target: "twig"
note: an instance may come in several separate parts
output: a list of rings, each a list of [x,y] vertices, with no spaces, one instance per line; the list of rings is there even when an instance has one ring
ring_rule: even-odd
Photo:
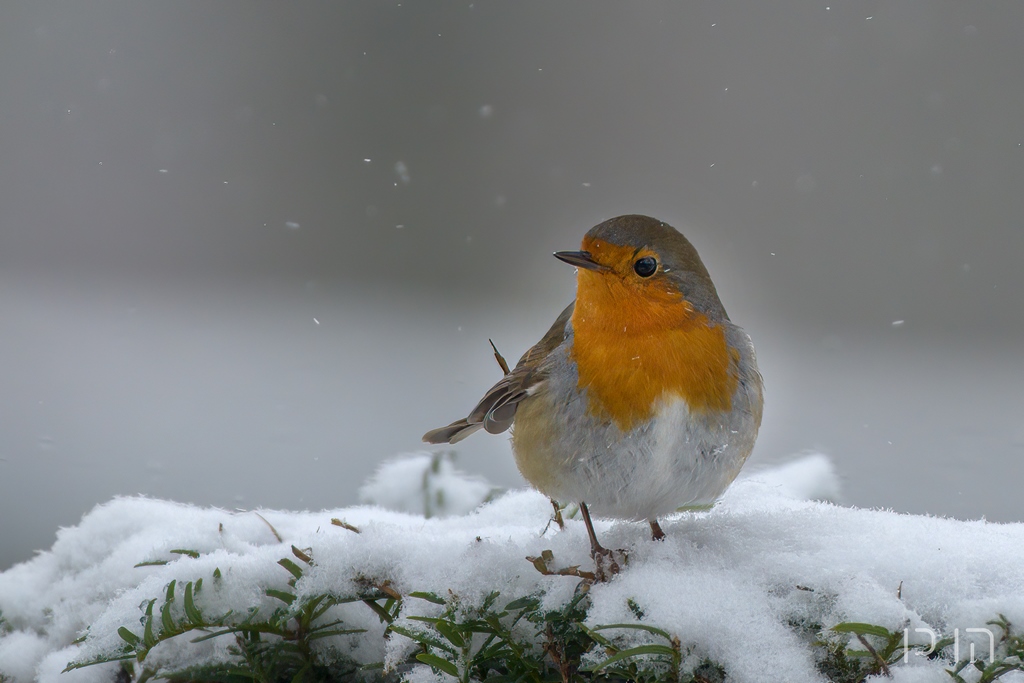
[[[564,531],[565,525],[561,509],[557,501],[553,497],[550,501],[554,509],[553,516],[548,521],[543,530],[541,531],[540,536],[542,537],[546,534],[552,523],[556,523],[560,530]]]
[[[505,375],[508,375],[510,372],[509,366],[504,358],[497,349],[493,341],[489,339],[489,342],[493,350],[495,358],[502,370]]]
[[[360,529],[344,521],[337,518],[331,518],[331,524],[348,530],[357,533],[361,533]]]
[[[881,672],[887,677],[891,678],[892,677],[886,662],[882,658],[866,639],[862,634],[856,634],[856,636],[861,643],[866,649],[875,659],[880,668]]]
[[[257,512],[252,512],[263,521],[269,528],[278,542],[283,542],[283,538],[269,521]]]
[[[539,557],[530,556],[526,558],[535,568],[541,574],[547,576],[570,576],[583,579],[588,582],[593,583],[599,579],[594,572],[588,572],[580,569],[578,565],[562,568],[557,570],[553,570],[548,567],[548,562],[553,561],[553,555],[550,550],[544,550]]]
[[[560,530],[565,530],[565,525],[561,509],[559,506],[558,502],[553,499],[550,499],[552,505],[554,509],[554,514],[553,519],[554,523],[556,523]]]

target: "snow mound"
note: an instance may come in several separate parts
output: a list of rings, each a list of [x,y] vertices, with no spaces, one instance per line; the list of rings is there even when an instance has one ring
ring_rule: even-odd
[[[172,579],[180,587],[203,578],[202,609],[207,615],[281,608],[268,591],[293,591],[299,602],[317,594],[349,595],[371,586],[403,596],[399,622],[416,615],[437,614],[438,605],[408,596],[418,591],[477,605],[495,590],[508,599],[538,595],[546,607],[558,609],[578,594],[579,578],[543,575],[525,558],[551,551],[552,567],[593,567],[583,522],[567,518],[564,531],[551,523],[552,505],[542,494],[526,490],[508,493],[464,516],[428,517],[365,506],[318,512],[232,512],[137,497],[117,498],[90,511],[77,526],[60,530],[53,548],[0,574],[0,680],[52,682],[112,681],[119,665],[110,663],[59,673],[72,660],[83,661],[124,647],[120,626],[139,634],[148,601],[163,597]],[[837,495],[835,471],[823,456],[812,456],[738,480],[711,511],[683,513],[661,521],[668,539],[656,544],[645,524],[595,520],[604,545],[627,550],[630,563],[611,582],[591,586],[585,625],[641,622],[667,630],[695,654],[724,666],[729,681],[824,681],[810,646],[818,630],[843,622],[865,622],[896,631],[909,629],[911,643],[927,638],[914,628],[951,636],[958,629],[962,650],[970,639],[984,655],[988,646],[979,633],[966,634],[1002,613],[1011,622],[1024,623],[1024,525],[963,521],[843,507],[805,498]],[[357,662],[407,663],[417,650],[413,641],[394,634],[385,640],[382,620],[365,604],[359,601],[331,607],[346,629],[366,629],[363,634],[330,636],[316,642],[324,658],[338,652]],[[157,645],[145,663],[201,664],[229,659],[230,636],[194,643],[188,635]],[[386,495],[387,471],[406,471],[392,480],[423,497],[424,455],[384,467],[363,495],[392,505],[402,499]],[[946,681],[949,662],[911,655],[892,670],[896,681]],[[446,471],[449,500],[467,501],[483,492],[479,482]],[[314,557],[296,582],[279,560],[297,557],[292,546]],[[446,680],[422,664],[412,664],[404,675],[408,681]]]
[[[839,502],[841,486],[838,475],[828,457],[819,453],[811,453],[787,463],[741,475],[742,479],[754,480],[775,488],[777,493],[781,496],[798,499]]]
[[[461,515],[467,514],[500,492],[482,478],[469,475],[456,468],[454,464],[454,453],[449,450],[434,453],[422,452],[401,455],[384,463],[359,490],[359,499],[361,503],[381,506],[388,509],[422,515],[426,517]]]

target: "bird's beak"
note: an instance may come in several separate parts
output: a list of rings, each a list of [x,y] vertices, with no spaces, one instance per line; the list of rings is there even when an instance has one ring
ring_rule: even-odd
[[[576,267],[594,271],[604,271],[609,269],[607,267],[595,261],[590,253],[586,251],[559,251],[552,254],[560,260]]]

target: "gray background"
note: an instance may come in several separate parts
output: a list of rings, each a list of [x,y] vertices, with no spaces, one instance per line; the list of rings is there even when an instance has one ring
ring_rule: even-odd
[[[499,375],[486,342],[490,336],[511,360],[538,339],[573,294],[573,270],[549,257],[554,249],[573,249],[592,224],[621,213],[649,213],[680,227],[698,247],[734,320],[747,328],[758,347],[768,392],[764,427],[752,464],[772,462],[815,447],[834,456],[851,504],[996,520],[1021,520],[1019,489],[1024,467],[1024,282],[1019,261],[1024,250],[1024,3],[1014,2],[544,2],[408,3],[204,2],[4,2],[0,15],[0,568],[25,559],[92,506],[118,494],[143,494],[230,507],[332,508],[353,502],[358,485],[384,457],[418,448],[421,433],[462,415]],[[504,438],[479,435],[459,446],[460,464],[503,485],[521,485]]]

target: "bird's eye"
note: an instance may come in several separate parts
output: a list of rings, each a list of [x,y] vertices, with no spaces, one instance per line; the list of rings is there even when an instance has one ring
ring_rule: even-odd
[[[645,257],[637,260],[634,264],[633,268],[636,274],[645,278],[649,277],[657,271],[658,263],[656,259],[652,257]]]

